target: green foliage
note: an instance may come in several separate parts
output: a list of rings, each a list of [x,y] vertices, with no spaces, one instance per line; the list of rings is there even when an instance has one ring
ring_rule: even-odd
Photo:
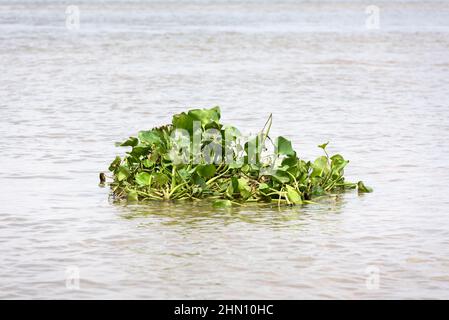
[[[293,187],[289,185],[286,186],[287,190],[287,196],[289,201],[294,204],[302,204],[303,202],[300,193]]]
[[[360,180],[357,184],[359,194],[360,193],[370,193],[374,190],[371,187],[365,186],[363,182],[361,181]]]
[[[372,188],[365,186],[360,180],[357,184],[346,182],[344,178],[344,169],[349,162],[339,154],[329,156],[327,150],[328,142],[318,146],[324,151],[324,155],[319,157],[312,162],[300,159],[289,140],[283,137],[271,139],[269,135],[272,119],[271,114],[264,127],[257,136],[237,143],[241,136],[236,127],[224,126],[219,122],[221,116],[219,106],[211,109],[196,109],[174,115],[171,124],[138,133],[137,137],[131,137],[119,145],[130,149],[124,158],[117,156],[108,167],[113,175],[113,181],[109,183],[115,198],[131,201],[154,200],[193,200],[210,198],[214,199],[213,206],[217,208],[225,208],[239,202],[274,202],[278,204],[299,205],[306,203],[314,197],[355,188],[361,193],[372,192]],[[194,144],[192,136],[199,134],[203,137],[197,150],[192,150],[188,158],[178,162],[172,161],[172,149],[175,143],[171,136],[178,129],[182,129],[190,134],[185,145],[189,147]],[[214,158],[221,156],[221,161],[208,161],[198,156],[208,152],[211,146],[220,147],[213,154]],[[221,139],[217,140],[209,134],[211,128],[221,133]],[[271,143],[275,150],[269,154],[264,154],[266,143]]]
[[[216,169],[215,165],[211,164],[206,164],[208,165],[199,165],[196,167],[196,171],[201,177],[205,178],[209,178],[213,177],[216,171]]]
[[[282,155],[293,156],[296,154],[292,146],[291,141],[281,136],[277,138],[277,145],[278,149],[277,151],[279,155]]]
[[[135,179],[136,183],[140,186],[150,186],[152,177],[149,173],[145,172],[140,172],[135,175]]]

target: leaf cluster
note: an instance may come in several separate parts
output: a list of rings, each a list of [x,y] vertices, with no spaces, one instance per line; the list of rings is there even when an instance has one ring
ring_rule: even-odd
[[[242,137],[237,128],[220,124],[220,107],[215,107],[210,109],[194,109],[173,116],[171,124],[139,132],[137,137],[131,137],[118,145],[131,148],[123,158],[117,156],[109,166],[113,181],[109,183],[113,194],[118,199],[126,199],[130,201],[155,200],[179,200],[214,199],[214,207],[223,207],[250,202],[274,202],[278,204],[300,205],[311,202],[314,197],[355,188],[360,192],[371,192],[372,190],[360,181],[356,183],[346,182],[344,176],[344,170],[349,161],[339,154],[329,156],[326,148],[328,143],[319,146],[324,154],[313,161],[306,161],[299,158],[290,141],[284,137],[270,138],[269,134],[272,119],[271,115],[264,127],[255,137],[242,141]],[[178,159],[182,151],[181,144],[188,150],[182,161],[174,161],[174,151]],[[189,134],[185,137],[174,138],[174,130],[183,130]],[[194,143],[195,136],[202,136],[201,141],[195,150]],[[267,152],[266,144],[270,144],[275,151]],[[217,135],[210,135],[211,128]]]

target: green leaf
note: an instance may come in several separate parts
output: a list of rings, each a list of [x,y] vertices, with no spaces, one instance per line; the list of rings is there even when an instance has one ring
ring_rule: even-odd
[[[172,124],[175,129],[182,129],[186,130],[190,133],[194,132],[193,131],[193,118],[183,112],[183,113],[178,114],[173,116],[172,120]]]
[[[152,176],[149,173],[145,172],[141,172],[137,174],[136,173],[135,180],[140,186],[148,186],[151,184],[151,180]]]
[[[243,168],[241,167],[245,164],[244,163],[243,161],[237,161],[233,162],[232,161],[229,165],[228,163],[229,168],[234,169],[238,169]]]
[[[120,144],[120,146],[131,146],[133,147],[137,145],[138,143],[138,139],[134,137],[130,137],[129,139]]]
[[[269,188],[268,184],[264,183],[260,183],[258,189],[261,190],[265,190],[269,189]]]
[[[237,138],[241,136],[241,134],[239,130],[235,127],[233,126],[227,125],[223,127],[224,138],[225,136],[231,140],[235,140]]]
[[[344,159],[341,155],[337,154],[335,155],[334,155],[329,159],[331,159],[331,163],[332,171],[339,174],[340,173],[341,173],[344,168],[349,162],[348,160],[344,160]]]
[[[295,156],[289,156],[282,160],[282,161],[281,165],[286,167],[286,169],[288,169],[297,166],[298,164],[299,159]]]
[[[134,146],[129,154],[134,157],[138,159],[141,156],[146,155],[144,156],[148,155],[149,151],[149,147],[144,146],[140,145],[136,145],[138,146]]]
[[[228,182],[228,186],[226,190],[226,196],[230,198],[234,198],[234,193],[238,193],[239,191],[239,183],[237,178],[235,177],[231,177],[230,181]]]
[[[211,164],[206,164],[208,165],[198,165],[196,170],[199,175],[207,179],[215,175],[216,169],[215,165]]]
[[[116,175],[118,180],[121,181],[126,179],[130,176],[130,172],[128,168],[124,166],[120,166],[118,170],[117,175]]]
[[[138,200],[138,195],[136,191],[137,190],[130,190],[127,195],[127,200],[131,202],[139,201]]]
[[[240,191],[239,190],[239,182],[237,177],[233,177],[231,178],[231,182],[234,192]]]
[[[215,107],[210,109],[194,109],[190,110],[187,114],[185,112],[178,114],[174,115],[172,119],[172,124],[175,129],[182,129],[186,130],[190,133],[194,132],[193,131],[193,122],[196,121],[200,122],[203,128],[212,127],[217,127],[218,122],[220,118],[220,111],[219,107]]]
[[[178,175],[184,180],[188,180],[190,178],[191,174],[193,173],[185,168],[181,168],[177,170]]]
[[[163,186],[164,185],[169,181],[169,177],[166,175],[162,173],[154,173],[153,176],[154,182],[158,184],[159,186]]]
[[[357,184],[358,192],[361,193],[369,193],[373,192],[373,189],[371,187],[365,186],[363,182],[361,181],[360,180]]]
[[[324,150],[325,150],[325,149],[329,143],[330,142],[327,142],[325,143],[317,146],[320,148]]]
[[[232,183],[229,183],[226,190],[225,195],[229,198],[233,198],[234,190],[232,186]]]
[[[223,200],[219,199],[221,200],[215,200],[212,205],[213,205],[214,208],[227,208],[232,206],[232,202],[229,200]]]
[[[121,158],[118,156],[116,156],[116,158],[111,163],[108,169],[110,170],[108,171],[114,172],[119,166],[121,162]]]
[[[204,178],[198,175],[198,173],[196,173],[193,177],[193,182],[202,189],[208,188],[207,187],[206,182]]]
[[[294,188],[289,185],[286,186],[287,190],[287,196],[290,202],[291,202],[294,204],[302,204],[303,202],[301,197],[298,191]]]
[[[292,156],[296,154],[292,146],[291,141],[281,136],[277,138],[277,154],[282,155]]]
[[[248,180],[245,178],[239,178],[238,181],[238,189],[242,198],[246,199],[250,197],[251,195],[251,188],[248,184]]]
[[[314,196],[320,196],[325,194],[325,191],[321,186],[317,185],[312,187],[312,192],[310,193]]]
[[[138,137],[141,142],[141,143],[149,145],[154,145],[152,144],[158,145],[162,143],[162,141],[160,137],[158,132],[154,129],[152,130],[145,131],[141,131],[138,133]]]
[[[202,126],[204,127],[214,122],[218,122],[220,118],[220,109],[218,106],[210,109],[195,109],[188,111],[188,115],[195,121],[200,121]]]
[[[322,174],[327,174],[330,170],[328,160],[329,159],[325,156],[321,156],[316,159],[312,165],[313,171],[311,175],[311,177],[320,176],[324,175]]]
[[[151,160],[147,158],[146,160],[145,158],[142,162],[142,164],[145,166],[143,167],[149,168],[153,166],[155,164],[154,161]]]
[[[277,170],[272,176],[275,180],[279,181],[281,184],[285,184],[290,182],[290,178],[291,178],[286,172],[279,170]]]

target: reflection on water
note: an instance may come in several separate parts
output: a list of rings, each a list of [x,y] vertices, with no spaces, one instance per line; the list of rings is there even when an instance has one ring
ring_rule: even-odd
[[[167,2],[147,1],[78,1],[81,28],[74,32],[65,28],[66,1],[0,0],[0,153],[0,203],[0,298],[399,298],[449,298],[449,168],[449,144],[446,136],[449,131],[449,3],[440,1],[380,1],[380,30],[366,30],[366,5],[359,1],[181,1]],[[223,123],[232,124],[249,132],[256,132],[273,112],[272,134],[289,137],[302,158],[311,159],[321,154],[317,145],[330,140],[329,152],[342,154],[351,161],[345,173],[349,181],[365,180],[376,192],[364,196],[352,191],[336,197],[318,199],[319,204],[300,207],[252,206],[214,209],[206,202],[118,204],[108,201],[109,188],[98,188],[98,175],[121,150],[113,145],[140,130],[167,123],[173,114],[190,107],[208,107],[221,105]],[[65,286],[70,270],[79,270],[80,290]],[[378,270],[379,288],[367,286],[372,270]]]
[[[317,203],[305,206],[290,206],[262,203],[258,204],[254,203],[240,206],[236,205],[230,208],[213,208],[211,203],[207,201],[150,201],[144,204],[116,204],[120,211],[120,216],[126,219],[135,219],[142,223],[138,225],[151,227],[154,223],[168,226],[177,225],[191,229],[206,227],[211,224],[220,223],[226,225],[240,222],[263,225],[272,228],[287,228],[302,224],[308,220],[316,218],[318,213],[327,214],[336,214],[340,213],[345,204],[344,194],[339,194],[320,198],[313,200]],[[154,217],[156,220],[152,221]]]

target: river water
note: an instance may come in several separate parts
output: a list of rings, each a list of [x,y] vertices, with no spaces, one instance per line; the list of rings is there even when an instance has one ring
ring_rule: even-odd
[[[344,298],[449,298],[449,2],[440,1],[322,1],[183,1],[167,2],[133,1],[76,1],[80,26],[65,19],[74,12],[71,1],[10,1],[0,0],[0,204],[0,298],[286,298]],[[345,173],[350,181],[363,180],[376,191],[362,196],[354,192],[324,200],[320,204],[289,208],[240,207],[229,210],[212,209],[208,203],[120,205],[109,202],[107,188],[98,188],[98,172],[105,170],[112,159],[125,151],[113,145],[138,131],[169,122],[172,114],[190,107],[209,107],[221,105],[223,121],[253,132],[261,128],[271,112],[274,118],[272,132],[290,138],[301,157],[307,159],[321,155],[317,145],[330,140],[329,151],[342,154],[351,161]]]

